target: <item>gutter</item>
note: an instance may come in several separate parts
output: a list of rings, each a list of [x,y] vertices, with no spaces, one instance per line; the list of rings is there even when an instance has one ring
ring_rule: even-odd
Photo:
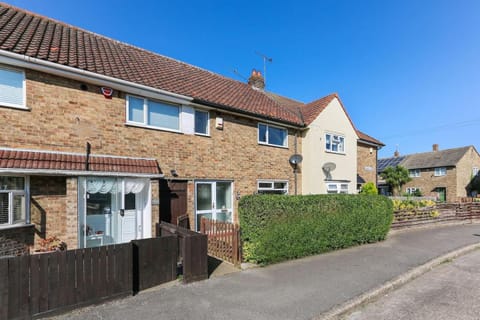
[[[32,169],[1,168],[0,171],[1,174],[12,174],[35,175],[44,175],[67,176],[97,176],[120,177],[134,177],[141,178],[139,177],[155,179],[164,178],[164,174],[149,174],[139,173],[117,172],[91,171],[73,170],[64,170]]]

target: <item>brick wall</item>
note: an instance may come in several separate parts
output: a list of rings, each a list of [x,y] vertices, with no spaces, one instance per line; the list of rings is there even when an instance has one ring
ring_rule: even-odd
[[[464,197],[469,196],[470,189],[469,188],[470,183],[473,177],[473,167],[480,168],[480,157],[476,151],[472,146],[457,164],[457,172],[456,197]]]
[[[0,229],[0,257],[9,256],[16,256],[21,255],[28,254],[34,242],[34,227],[30,225],[26,226],[4,229]]]
[[[420,188],[423,195],[426,196],[437,196],[436,188],[446,188],[446,201],[450,202],[455,201],[457,197],[456,188],[456,177],[457,173],[455,167],[447,167],[447,171],[445,176],[434,176],[434,168],[426,169],[422,169],[420,173],[420,177],[413,177],[412,180],[402,187],[402,193],[406,191],[407,188],[411,187]]]
[[[5,147],[50,150],[85,153],[85,142],[91,142],[93,154],[105,154],[123,156],[156,158],[167,177],[173,168],[178,172],[180,178],[193,179],[234,180],[234,192],[238,192],[242,195],[255,193],[257,179],[280,179],[289,181],[289,193],[294,194],[294,178],[293,171],[288,162],[288,158],[294,153],[294,131],[290,130],[288,139],[289,143],[288,149],[258,145],[257,140],[257,121],[215,111],[210,111],[210,137],[180,134],[125,125],[125,92],[115,92],[111,100],[104,98],[98,86],[87,84],[87,90],[82,90],[79,82],[37,72],[26,69],[27,104],[29,111],[5,108],[0,108],[0,118],[3,133],[0,137],[0,146]],[[46,226],[53,228],[52,232],[65,237],[72,232],[75,219],[72,214],[76,208],[75,189],[73,180],[63,185],[68,194],[50,196],[38,195],[36,200],[41,201],[40,208],[48,208]],[[189,187],[189,197],[188,212],[193,216],[193,183]],[[214,124],[216,116],[224,117],[224,130],[216,130]],[[68,224],[61,223],[57,215],[64,215],[68,212]],[[301,192],[301,175],[298,175],[298,191]],[[298,139],[297,152],[301,154],[301,140]],[[53,201],[49,208],[46,204],[50,197]],[[41,209],[34,214],[41,219]],[[151,212],[154,218],[158,219],[158,213]],[[73,239],[67,239],[71,245],[77,240]],[[237,208],[237,200],[233,206]]]
[[[357,171],[359,176],[365,180],[365,182],[372,182],[376,185],[376,179],[377,157],[377,149],[368,145],[357,143]]]

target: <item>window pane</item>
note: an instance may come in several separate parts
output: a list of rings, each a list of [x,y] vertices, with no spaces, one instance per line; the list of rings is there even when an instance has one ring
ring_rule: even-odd
[[[286,183],[284,182],[275,182],[274,184],[274,188],[277,189],[286,189]]]
[[[326,135],[326,150],[331,150],[331,135],[327,134]]]
[[[144,100],[142,99],[137,98],[133,97],[128,97],[128,120],[131,121],[140,123],[144,123]]]
[[[125,210],[135,210],[136,208],[136,197],[134,193],[127,193],[129,194],[125,194],[124,201]]]
[[[281,128],[269,127],[268,130],[268,143],[274,145],[285,146],[286,142],[286,130]]]
[[[24,178],[22,177],[1,176],[0,177],[0,190],[24,190],[25,182]]]
[[[9,194],[7,193],[0,193],[0,224],[5,224],[9,222],[8,215],[8,210],[9,210],[8,206],[8,202]]]
[[[272,182],[259,182],[259,188],[271,188],[272,186]]]
[[[148,125],[176,130],[179,130],[179,107],[177,106],[164,104],[156,102],[148,101]]]
[[[195,110],[195,133],[204,134],[208,134],[208,117],[209,119],[208,112],[207,112]]]
[[[24,106],[23,91],[24,73],[22,72],[9,70],[0,68],[0,104],[2,103],[19,106]]]
[[[344,139],[343,137],[339,137],[338,151],[340,152],[344,152]]]
[[[197,210],[211,210],[212,208],[212,194],[211,190],[212,188],[210,184],[197,184]]]
[[[25,196],[23,195],[14,195],[13,198],[13,223],[25,221],[25,211],[26,213],[25,206]]]
[[[231,201],[231,183],[229,182],[217,182],[216,185],[216,201],[217,209],[230,209],[232,208]]]
[[[258,128],[259,134],[259,142],[267,143],[267,126],[262,124],[259,124]]]

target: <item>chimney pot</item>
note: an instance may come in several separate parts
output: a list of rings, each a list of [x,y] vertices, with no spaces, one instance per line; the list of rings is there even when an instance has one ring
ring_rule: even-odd
[[[399,157],[400,155],[399,151],[397,149],[394,153],[394,157]]]
[[[439,145],[437,144],[433,144],[432,148],[433,152],[435,152],[439,151]]]
[[[253,69],[250,77],[248,80],[248,84],[252,86],[255,89],[263,90],[265,88],[265,84],[264,79],[260,71]]]

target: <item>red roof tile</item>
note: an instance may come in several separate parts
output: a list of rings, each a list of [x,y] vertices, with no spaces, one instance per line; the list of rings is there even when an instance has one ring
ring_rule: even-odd
[[[61,153],[57,152],[41,151],[29,151],[9,149],[0,149],[0,169],[16,169],[39,170],[66,171],[87,171],[85,165],[87,155]],[[157,175],[161,173],[158,163],[155,159],[133,158],[124,158],[112,156],[104,156],[90,155],[89,160],[89,171],[100,172],[131,173],[129,174],[148,174]]]
[[[385,146],[385,144],[378,140],[358,130],[356,130],[357,134],[360,139],[365,141],[371,143],[375,144],[381,147],[384,146]]]

